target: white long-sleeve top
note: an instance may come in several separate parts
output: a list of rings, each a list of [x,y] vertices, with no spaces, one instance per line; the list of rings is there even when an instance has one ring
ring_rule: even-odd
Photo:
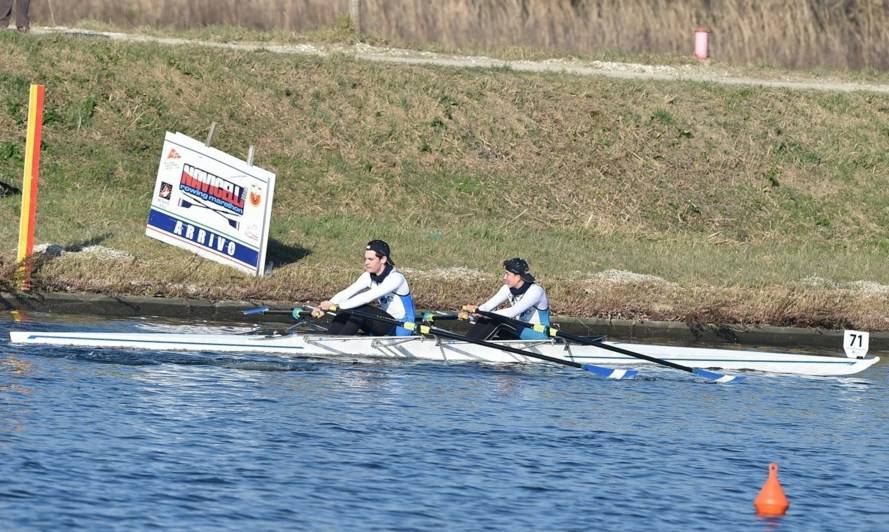
[[[393,268],[380,283],[374,282],[369,272],[365,272],[351,285],[333,296],[330,301],[342,309],[351,309],[377,300],[381,309],[396,319],[400,320],[405,318],[409,307],[410,313],[413,314],[413,304],[411,299],[409,286],[406,279],[402,273]],[[412,320],[414,316],[409,316]]]
[[[507,285],[502,285],[498,292],[487,301],[478,307],[482,311],[491,311],[508,300],[511,306],[495,311],[496,314],[532,323],[542,323],[540,312],[548,310],[548,301],[543,287],[533,282],[523,294],[514,297]]]

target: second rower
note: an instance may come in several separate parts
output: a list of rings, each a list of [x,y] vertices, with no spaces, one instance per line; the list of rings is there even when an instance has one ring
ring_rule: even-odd
[[[487,301],[479,305],[465,305],[462,310],[473,313],[479,310],[489,312],[508,301],[510,306],[495,311],[496,314],[535,324],[548,326],[550,321],[548,300],[545,291],[530,272],[527,261],[519,257],[504,261],[503,287]],[[498,323],[496,319],[481,317],[466,335],[471,339],[484,340],[494,337],[501,339],[547,339],[546,335],[524,326],[520,332],[506,323]]]

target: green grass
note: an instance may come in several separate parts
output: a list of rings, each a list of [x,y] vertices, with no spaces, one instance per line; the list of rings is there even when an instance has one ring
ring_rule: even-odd
[[[373,237],[389,240],[399,266],[409,268],[420,305],[449,307],[483,298],[497,288],[500,262],[510,256],[525,256],[551,293],[555,312],[585,315],[861,327],[889,330],[887,297],[855,288],[860,280],[889,286],[889,189],[887,185],[889,97],[871,94],[831,94],[684,82],[650,82],[518,73],[507,70],[450,69],[363,63],[339,56],[324,58],[113,42],[81,38],[3,33],[0,42],[6,53],[0,68],[0,181],[18,185],[22,166],[28,84],[36,80],[47,87],[37,240],[71,247],[96,244],[128,252],[132,259],[100,259],[71,253],[42,263],[35,276],[39,287],[61,290],[294,300],[327,296],[359,273],[362,244]],[[243,158],[250,143],[257,147],[256,163],[278,174],[271,231],[273,274],[257,281],[144,237],[144,228],[164,132],[177,130],[203,140],[212,121],[219,123],[214,146]],[[19,196],[0,198],[0,265],[9,279],[18,232]],[[619,270],[660,277],[663,283],[616,282],[600,272]]]

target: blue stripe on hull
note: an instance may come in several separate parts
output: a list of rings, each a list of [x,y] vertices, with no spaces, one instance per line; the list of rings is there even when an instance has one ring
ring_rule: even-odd
[[[117,339],[104,337],[99,338],[95,337],[77,336],[61,336],[57,334],[49,335],[33,334],[28,336],[28,340],[51,339],[73,340],[101,342],[107,343],[110,342],[125,342],[128,344],[135,344],[154,345],[161,344],[199,346],[205,346],[209,349],[216,347],[234,347],[242,349],[249,349],[253,347],[263,348],[267,346],[257,345],[251,345],[247,343],[209,343],[197,341],[193,342],[186,341],[152,340]],[[284,349],[299,350],[306,348],[303,346],[285,346],[276,344],[268,347],[276,349]],[[70,347],[80,347],[74,345]]]

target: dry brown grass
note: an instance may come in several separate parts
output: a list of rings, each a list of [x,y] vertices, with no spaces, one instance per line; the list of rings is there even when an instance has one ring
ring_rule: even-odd
[[[87,19],[128,26],[174,26],[185,27],[215,25],[241,26],[265,29],[280,28],[292,31],[304,31],[322,26],[331,26],[348,11],[348,0],[252,0],[248,2],[241,0],[80,0],[73,2],[66,0],[47,0],[43,2],[31,2],[33,19],[41,23],[62,25]]]
[[[794,67],[868,68],[881,69],[889,68],[889,2],[878,0],[798,0],[737,0],[639,1],[617,0],[436,0],[362,0],[361,31],[402,42],[423,45],[432,43],[466,49],[494,49],[506,47],[541,48],[578,53],[600,53],[611,49],[623,52],[690,55],[694,28],[707,25],[713,31],[712,47],[714,59],[737,64],[766,64]],[[87,18],[127,26],[155,25],[185,27],[213,25],[229,25],[300,32],[333,25],[349,14],[349,0],[251,0],[84,0],[76,2],[50,0],[33,4],[34,18],[41,23],[67,24]]]
[[[851,284],[841,287],[792,287],[769,285],[756,290],[746,287],[684,286],[672,283],[642,282],[616,282],[612,279],[557,279],[543,276],[540,280],[547,288],[557,314],[618,319],[679,321],[694,326],[709,324],[766,325],[825,328],[829,329],[858,328],[876,331],[889,330],[889,302],[884,294]],[[220,266],[198,259],[170,263],[133,259],[85,257],[69,254],[53,260],[41,259],[34,289],[61,292],[86,292],[221,300],[313,302],[324,299],[351,281],[359,270],[346,265],[326,266],[299,264],[269,279],[247,279]],[[479,302],[490,296],[497,285],[495,275],[456,276],[441,270],[411,270],[409,275],[418,306],[424,309],[454,309],[468,302]],[[11,288],[0,284],[3,291]]]
[[[13,291],[15,287],[11,280],[14,278],[16,266],[15,262],[11,260],[6,260],[0,255],[0,291]]]

